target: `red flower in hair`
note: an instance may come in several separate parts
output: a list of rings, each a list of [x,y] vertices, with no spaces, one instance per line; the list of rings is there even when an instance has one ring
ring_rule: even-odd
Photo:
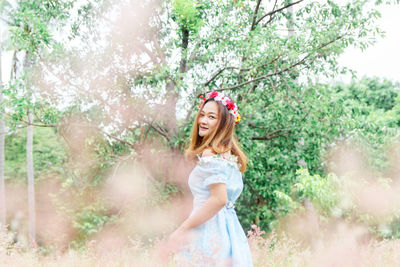
[[[214,97],[218,96],[218,92],[214,91],[210,94],[210,98],[214,98]]]
[[[228,110],[233,110],[235,106],[233,102],[229,101],[230,102],[227,102],[226,108],[227,106]]]
[[[198,96],[204,100],[199,104],[199,108],[204,104],[207,99],[213,98],[217,101],[221,102],[222,104],[226,106],[226,107],[229,111],[229,113],[233,115],[235,119],[235,124],[238,124],[241,118],[238,112],[238,108],[236,104],[230,99],[222,93],[218,93],[217,91],[213,91],[206,94],[206,97],[202,96]]]

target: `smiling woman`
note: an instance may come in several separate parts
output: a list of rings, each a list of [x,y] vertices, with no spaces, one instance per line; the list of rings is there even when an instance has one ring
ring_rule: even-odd
[[[244,173],[247,163],[247,158],[243,151],[241,150],[234,134],[235,125],[239,123],[240,117],[237,105],[225,95],[214,91],[207,94],[207,98],[203,97],[204,101],[199,105],[199,110],[196,116],[192,127],[191,142],[185,152],[186,159],[193,161],[197,160],[197,155],[201,155],[207,148],[214,154],[222,154],[226,153],[236,155],[241,166],[240,172]]]
[[[194,158],[198,162],[188,177],[188,183],[193,196],[193,209],[188,218],[182,223],[180,227],[169,236],[167,244],[176,254],[178,266],[222,266],[249,267],[253,266],[251,254],[247,238],[235,212],[234,205],[243,190],[242,172],[246,169],[247,158],[234,137],[234,125],[240,121],[237,105],[222,93],[210,92],[201,105],[193,124],[191,142],[185,153],[186,158],[190,160]]]
[[[215,130],[218,123],[218,106],[217,102],[213,101],[208,101],[204,106],[200,113],[198,121],[199,127],[199,136],[203,137],[207,135]]]

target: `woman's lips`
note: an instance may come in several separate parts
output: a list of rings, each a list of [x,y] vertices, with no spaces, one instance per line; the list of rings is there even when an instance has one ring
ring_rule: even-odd
[[[205,128],[200,126],[200,129],[205,130],[209,129],[207,128]]]

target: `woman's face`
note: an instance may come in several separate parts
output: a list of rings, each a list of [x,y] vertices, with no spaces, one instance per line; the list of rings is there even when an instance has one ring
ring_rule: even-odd
[[[214,130],[217,126],[219,113],[218,110],[218,104],[214,101],[208,101],[203,108],[203,109],[200,114],[198,121],[199,129],[199,136],[203,137],[206,136]]]

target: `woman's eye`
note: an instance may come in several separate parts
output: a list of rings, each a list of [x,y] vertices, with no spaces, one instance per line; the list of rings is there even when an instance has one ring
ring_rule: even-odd
[[[209,116],[209,118],[215,119],[215,117],[213,116]],[[204,115],[205,114],[200,114],[200,117],[203,117]]]

